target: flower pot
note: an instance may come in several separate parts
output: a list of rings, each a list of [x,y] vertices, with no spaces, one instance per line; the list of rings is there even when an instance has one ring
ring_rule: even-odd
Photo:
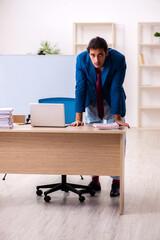
[[[160,37],[156,37],[156,43],[159,44],[160,44]]]

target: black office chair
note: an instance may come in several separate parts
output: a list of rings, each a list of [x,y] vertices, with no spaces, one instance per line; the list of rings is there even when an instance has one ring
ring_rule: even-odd
[[[69,183],[67,183],[67,177],[66,175],[62,175],[61,178],[61,183],[50,184],[38,186],[36,187],[37,189],[36,194],[39,196],[41,196],[43,192],[39,189],[48,188],[50,189],[44,192],[44,199],[47,203],[48,202],[51,200],[51,197],[47,195],[58,190],[61,190],[66,192],[70,191],[75,193],[79,195],[79,201],[84,203],[85,197],[81,195],[85,193],[90,193],[91,197],[95,195],[95,191],[92,188],[92,187],[81,185]],[[75,121],[75,110],[74,112],[75,106],[75,99],[73,98],[48,98],[44,99],[40,99],[39,102],[40,103],[63,103],[65,107],[65,123],[68,124]],[[79,189],[81,190],[76,190]]]

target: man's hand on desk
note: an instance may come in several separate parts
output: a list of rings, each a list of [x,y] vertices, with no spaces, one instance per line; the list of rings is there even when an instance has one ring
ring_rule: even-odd
[[[80,121],[76,121],[68,125],[71,126],[83,126],[84,124],[84,122]]]
[[[120,126],[122,126],[130,128],[129,124],[122,121],[121,120],[121,115],[119,114],[114,114],[115,122]]]
[[[114,121],[120,126],[122,126],[130,128],[129,124],[121,121],[119,120]]]
[[[84,124],[84,122],[82,120],[82,112],[76,112],[76,121],[68,125],[71,126],[83,126]]]

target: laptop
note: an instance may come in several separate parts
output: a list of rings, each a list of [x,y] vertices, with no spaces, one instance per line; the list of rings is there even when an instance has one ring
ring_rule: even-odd
[[[36,127],[65,127],[65,113],[64,104],[53,104],[35,103],[31,103],[30,106],[31,122],[31,126]]]

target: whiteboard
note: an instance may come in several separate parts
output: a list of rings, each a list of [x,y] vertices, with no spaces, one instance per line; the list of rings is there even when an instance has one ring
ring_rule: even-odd
[[[30,113],[30,103],[34,102],[38,102],[38,99],[52,97],[75,97],[75,69],[76,55],[63,55],[29,56],[25,56],[5,55],[1,55],[0,58],[0,107],[13,107],[13,114],[25,115]]]

